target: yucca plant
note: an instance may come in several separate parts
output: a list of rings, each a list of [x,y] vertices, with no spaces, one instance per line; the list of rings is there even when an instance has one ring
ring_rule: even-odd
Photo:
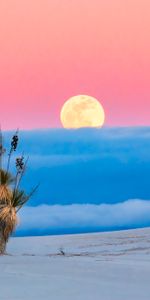
[[[10,200],[5,203],[0,205],[0,226],[1,230],[0,243],[0,254],[3,254],[5,251],[6,247],[6,243],[7,243],[10,236],[14,231],[18,222],[17,212],[21,209],[24,204],[28,201],[31,196],[31,193],[30,195],[26,195],[24,191],[16,190],[15,192],[11,192],[9,199]]]
[[[20,183],[25,171],[28,159],[24,162],[24,156],[17,157],[15,161],[16,170],[16,174],[13,176],[9,171],[11,159],[13,152],[16,151],[18,143],[18,130],[12,138],[10,150],[8,154],[8,158],[7,167],[5,171],[2,167],[2,161],[3,155],[7,152],[3,148],[3,142],[1,130],[0,131],[0,169],[0,255],[4,254],[6,249],[6,245],[10,236],[14,231],[18,222],[17,212],[21,209],[24,204],[28,201],[38,187],[35,187],[28,195],[23,191],[19,189]]]
[[[0,176],[1,180],[0,187],[0,205],[4,204],[8,204],[10,203],[10,199],[12,195],[12,191],[10,187],[10,185],[14,183],[14,179],[12,175],[4,170],[0,169]]]

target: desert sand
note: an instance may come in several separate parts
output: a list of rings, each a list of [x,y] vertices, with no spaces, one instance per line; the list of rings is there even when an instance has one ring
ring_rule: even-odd
[[[103,233],[38,237],[11,238],[7,250],[8,254],[0,257],[0,299],[3,300],[49,300],[47,299],[56,300],[150,300],[150,228],[142,229]]]

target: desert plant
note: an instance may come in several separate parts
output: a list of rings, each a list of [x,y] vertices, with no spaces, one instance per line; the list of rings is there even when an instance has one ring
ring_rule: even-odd
[[[0,169],[0,176],[1,180],[0,185],[0,205],[7,204],[8,204],[10,203],[10,199],[12,195],[12,191],[10,187],[11,185],[12,183],[13,185],[14,180],[13,176],[9,173],[6,171],[2,169]]]
[[[24,204],[28,201],[33,194],[37,188],[37,185],[28,195],[23,191],[19,189],[20,183],[25,171],[28,159],[24,162],[24,156],[18,157],[15,159],[16,173],[14,177],[9,171],[11,159],[13,153],[17,148],[19,139],[18,138],[18,130],[12,138],[10,150],[8,154],[8,159],[6,171],[2,168],[3,156],[6,152],[3,147],[3,142],[1,130],[0,131],[0,186],[0,255],[5,254],[6,245],[10,236],[14,231],[18,222],[17,212],[21,209]]]

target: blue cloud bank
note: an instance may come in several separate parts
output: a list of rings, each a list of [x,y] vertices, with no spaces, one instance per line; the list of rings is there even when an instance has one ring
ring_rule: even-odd
[[[128,228],[150,225],[150,219],[148,214],[150,203],[148,200],[150,199],[150,127],[141,127],[137,128],[114,128],[92,129],[69,130],[59,129],[28,131],[20,132],[20,140],[19,153],[23,152],[30,157],[28,168],[26,175],[23,182],[23,186],[28,190],[38,182],[40,182],[40,186],[38,191],[21,213],[22,224],[18,229],[17,234],[39,234],[79,232]],[[4,132],[6,146],[8,146],[9,137],[13,134],[10,132]],[[134,200],[126,201],[129,199],[144,199],[142,200]]]
[[[57,234],[74,233],[93,232],[100,231],[117,230],[150,226],[150,201],[142,200],[129,200],[124,202],[115,204],[99,204],[101,205],[86,204],[58,205],[42,205],[35,207],[24,207],[20,213],[21,222],[18,227],[16,234],[17,236],[28,235],[36,235]]]

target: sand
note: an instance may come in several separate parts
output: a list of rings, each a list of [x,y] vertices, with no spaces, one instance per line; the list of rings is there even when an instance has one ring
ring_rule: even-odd
[[[117,232],[75,235],[39,237],[11,238],[7,249],[8,255],[0,257],[0,300],[49,300],[125,300],[150,300],[150,228]]]

